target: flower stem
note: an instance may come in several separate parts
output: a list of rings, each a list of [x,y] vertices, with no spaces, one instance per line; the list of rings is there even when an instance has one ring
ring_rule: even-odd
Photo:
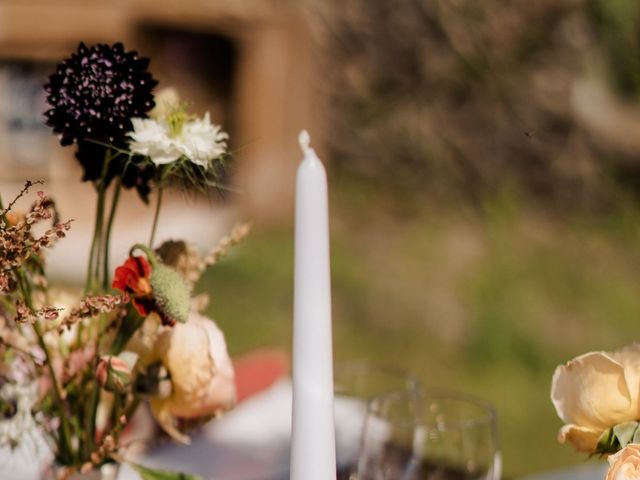
[[[87,457],[93,452],[95,441],[95,437],[96,417],[100,394],[100,387],[96,380],[95,383],[90,395],[88,408],[86,411],[87,436],[85,446]]]
[[[141,399],[137,394],[131,400],[129,404],[127,405],[119,416],[110,433],[116,438],[119,438],[120,433],[126,426],[129,422],[136,411],[140,403]],[[120,422],[119,420],[122,415],[124,415],[126,422],[124,423]]]
[[[104,219],[104,204],[106,189],[106,180],[109,164],[111,160],[111,152],[107,149],[105,156],[100,180],[98,186],[98,195],[97,199],[95,220],[93,236],[89,256],[89,261],[85,286],[85,293],[94,292],[99,283],[100,251],[102,243],[102,231]]]
[[[156,207],[152,227],[149,245],[152,249],[155,238],[157,226],[158,225],[159,215],[161,207],[163,195],[163,188],[160,186],[158,189],[158,193]]]
[[[116,432],[115,427],[122,422],[120,422],[120,418],[123,412],[123,394],[118,392],[114,392],[114,399],[111,414],[112,414],[111,421],[112,429],[112,433],[117,445],[119,438],[119,432]]]
[[[99,214],[101,206],[101,196],[99,191],[96,210],[94,230],[89,255],[89,260],[85,284],[84,294],[86,295],[94,290],[93,280],[94,266],[100,226],[100,216]]]
[[[110,270],[109,266],[110,248],[110,241],[114,219],[118,203],[121,190],[121,182],[119,178],[114,190],[111,208],[108,220],[105,238],[104,258],[103,279],[102,289],[106,292],[109,288],[109,278]]]
[[[94,263],[95,269],[92,275],[92,290],[102,293],[101,288],[100,272],[101,266],[102,256],[104,248],[104,215],[106,195],[106,191],[102,186],[98,195],[98,204],[96,214],[97,219],[96,223],[97,231],[97,237],[96,248],[94,254]]]
[[[59,409],[59,413],[61,424],[61,451],[59,452],[62,457],[67,456],[71,459],[75,456],[71,444],[71,438],[70,429],[64,403],[59,386],[58,380],[53,367],[52,358],[45,342],[43,333],[39,323],[36,321],[32,324],[40,347],[44,353],[52,385],[53,398]],[[25,301],[26,306],[33,311],[34,307],[28,280],[21,266],[17,270],[19,286]]]

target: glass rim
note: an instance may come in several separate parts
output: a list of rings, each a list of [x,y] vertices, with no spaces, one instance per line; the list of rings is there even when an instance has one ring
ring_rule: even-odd
[[[353,373],[379,373],[402,380],[410,387],[406,391],[419,391],[421,388],[420,381],[415,373],[389,364],[381,363],[374,363],[362,360],[354,360],[352,361],[346,361],[336,362],[333,369],[334,383],[334,388],[336,393],[341,393],[340,386],[337,382],[339,376],[344,374]],[[379,395],[381,396],[400,391],[392,387],[389,391]]]
[[[366,413],[387,421],[401,428],[408,429],[414,429],[418,426],[433,430],[456,430],[488,425],[495,430],[497,416],[495,407],[490,402],[475,396],[464,393],[442,389],[420,389],[415,393],[396,391],[387,393],[374,398],[369,403]],[[440,422],[416,418],[412,419],[387,419],[380,410],[382,401],[393,399],[400,399],[408,402],[413,398],[419,402],[421,412],[427,408],[426,401],[431,400],[442,400],[459,402],[478,408],[478,414],[466,419],[458,420],[448,420]]]

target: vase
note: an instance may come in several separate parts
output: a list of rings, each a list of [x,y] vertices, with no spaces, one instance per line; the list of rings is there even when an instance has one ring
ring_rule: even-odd
[[[42,480],[59,480],[60,478],[64,478],[64,480],[116,480],[118,475],[119,465],[114,463],[109,463],[85,473],[77,472],[66,478],[64,476],[60,477],[60,475],[65,467],[56,464],[49,466],[43,474]]]

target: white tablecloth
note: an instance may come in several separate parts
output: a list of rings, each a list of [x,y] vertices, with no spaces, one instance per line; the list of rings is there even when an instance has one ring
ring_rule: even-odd
[[[153,449],[135,460],[147,466],[198,474],[209,480],[285,480],[288,476],[289,441],[291,414],[291,383],[286,379],[278,382],[268,389],[248,399],[220,419],[212,422],[200,433],[192,438],[192,444],[187,446],[170,443]],[[43,439],[35,437],[26,439],[17,450],[0,449],[0,480],[39,480],[42,469],[51,456]],[[139,476],[129,467],[125,465],[120,470],[117,480],[138,480]]]
[[[248,399],[223,417],[210,423],[202,433],[193,437],[191,445],[179,445],[172,443],[153,449],[137,461],[147,466],[197,474],[208,480],[286,480],[288,476],[289,446],[291,414],[291,385],[289,380],[283,380],[261,393]],[[139,480],[138,475],[125,465],[118,476],[118,480]]]

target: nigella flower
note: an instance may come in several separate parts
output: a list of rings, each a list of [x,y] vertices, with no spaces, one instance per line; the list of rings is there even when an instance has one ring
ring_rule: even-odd
[[[189,118],[182,110],[178,110],[163,118],[157,119],[132,118],[134,130],[131,134],[130,148],[132,152],[149,157],[154,164],[161,165],[172,163],[183,157],[195,164],[206,169],[212,161],[222,157],[227,151],[226,141],[228,136],[219,126],[211,123],[208,111],[203,118]]]
[[[126,135],[132,128],[131,118],[145,117],[154,106],[152,91],[157,82],[148,71],[149,60],[140,56],[134,51],[126,51],[120,42],[113,45],[99,44],[89,47],[81,42],[77,51],[58,65],[45,87],[49,109],[45,112],[46,122],[58,136],[62,145],[78,144],[76,156],[84,168],[84,180],[97,181],[102,174],[104,160],[107,149],[106,144],[120,148],[126,148]],[[140,169],[120,156],[109,165],[107,181],[125,172],[125,167],[134,169],[128,173],[135,177]],[[141,182],[136,178],[129,178],[124,186],[139,187]]]

